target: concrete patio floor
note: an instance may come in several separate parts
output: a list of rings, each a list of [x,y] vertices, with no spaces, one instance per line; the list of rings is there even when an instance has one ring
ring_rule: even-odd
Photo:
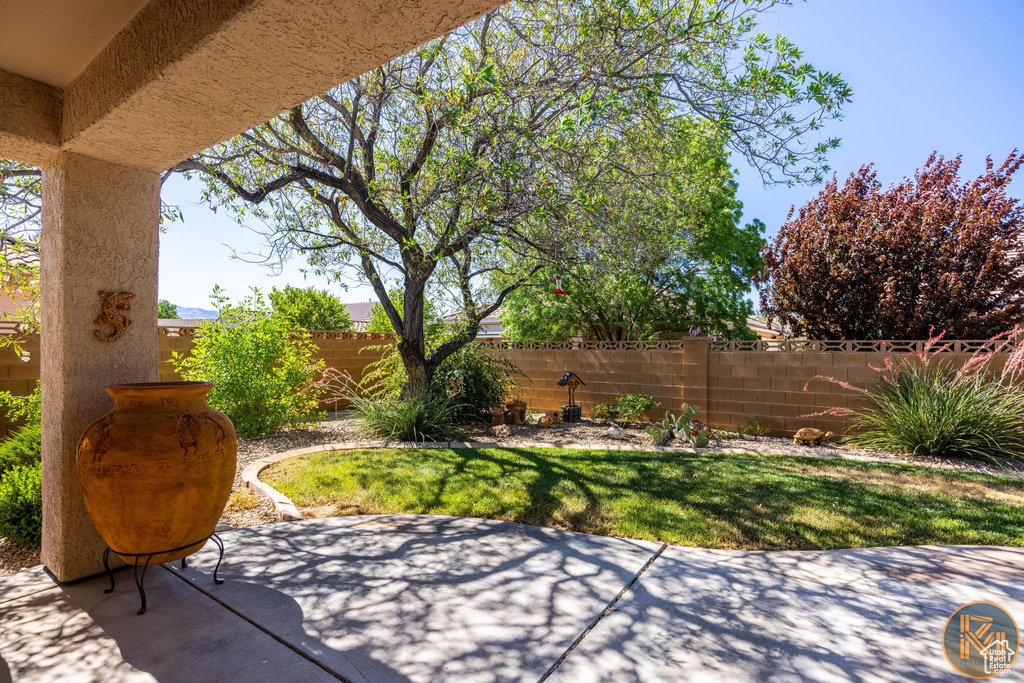
[[[152,567],[147,578],[149,613],[137,617],[138,597],[129,571],[118,571],[116,592],[105,596],[106,577],[57,585],[41,567],[0,578],[0,681],[416,681],[563,681],[958,680],[941,652],[939,634],[951,611],[972,600],[993,600],[1019,619],[1024,616],[1024,550],[1006,548],[922,547],[803,552],[753,552],[702,550],[468,518],[396,515],[360,516],[269,525],[227,532],[222,586],[211,582],[216,552],[206,547],[184,572],[171,565]],[[1017,681],[1021,674],[1011,669],[1004,679]]]

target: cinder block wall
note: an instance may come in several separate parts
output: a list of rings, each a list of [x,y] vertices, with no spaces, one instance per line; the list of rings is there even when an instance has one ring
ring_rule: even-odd
[[[318,338],[313,339],[319,350],[314,356],[325,361],[327,367],[346,372],[357,382],[362,379],[369,365],[382,357],[384,351],[374,348],[389,343],[389,339],[381,335],[316,333]],[[171,361],[172,353],[189,353],[193,346],[193,337],[189,336],[161,336],[159,344],[159,381],[177,381],[181,380]],[[336,407],[341,408],[346,407],[345,402],[341,400]]]
[[[567,372],[575,372],[585,384],[576,390],[576,402],[583,406],[584,415],[591,415],[593,406],[598,403],[612,403],[621,394],[639,393],[651,397],[661,405],[645,415],[650,419],[661,420],[666,412],[679,412],[683,402],[693,403],[707,399],[706,356],[707,344],[701,340],[682,342],[643,344],[588,344],[591,348],[568,348],[567,344],[549,343],[489,344],[495,353],[502,353],[527,376],[518,380],[522,388],[522,398],[528,402],[530,410],[545,411],[560,408],[568,402],[568,391],[556,383]]]
[[[568,370],[576,373],[586,383],[576,391],[576,399],[588,417],[596,403],[611,403],[620,394],[638,393],[650,396],[661,405],[645,416],[660,421],[666,412],[678,413],[684,402],[700,407],[700,418],[712,425],[734,429],[756,419],[780,437],[807,426],[839,432],[849,429],[848,421],[832,417],[799,417],[834,407],[857,407],[864,404],[859,393],[813,377],[826,376],[866,389],[876,382],[879,374],[869,366],[882,366],[885,356],[877,342],[772,343],[729,343],[695,340],[609,343],[603,342],[549,343],[484,342],[492,353],[502,353],[527,376],[519,379],[522,397],[533,411],[557,409],[567,402],[567,391],[556,383]],[[389,341],[380,335],[315,333],[318,355],[331,367],[348,372],[357,382],[364,376],[367,366],[383,354],[369,348]],[[39,377],[39,338],[29,338],[21,343],[29,358],[25,362],[9,348],[0,349],[0,390],[29,394]],[[160,336],[159,380],[172,381],[179,379],[170,361],[172,352],[189,352],[194,344],[189,329],[180,336]],[[971,357],[968,352],[985,342],[950,342],[957,352],[943,354],[943,358],[957,367]],[[918,341],[900,347],[904,353],[921,345]],[[5,418],[0,414],[0,436],[8,430]],[[792,350],[803,343],[808,350]]]
[[[803,427],[814,427],[839,433],[847,429],[848,421],[828,416],[809,418],[799,416],[820,412],[831,407],[855,407],[863,403],[858,393],[824,380],[811,380],[817,376],[828,376],[864,389],[877,381],[878,373],[868,367],[868,362],[879,366],[885,354],[851,352],[708,351],[708,388],[707,421],[712,424],[733,428],[748,425],[750,420],[757,420],[777,435],[788,435]]]

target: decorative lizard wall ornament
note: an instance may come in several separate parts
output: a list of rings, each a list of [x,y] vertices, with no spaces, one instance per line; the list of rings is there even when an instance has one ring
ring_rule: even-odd
[[[128,292],[107,292],[100,290],[97,295],[103,300],[101,314],[95,321],[96,326],[110,325],[115,329],[111,335],[105,335],[98,329],[94,330],[95,339],[105,342],[111,342],[119,340],[123,335],[127,327],[131,325],[132,321],[124,317],[119,311],[129,311],[131,307],[128,301],[135,298],[135,294]]]

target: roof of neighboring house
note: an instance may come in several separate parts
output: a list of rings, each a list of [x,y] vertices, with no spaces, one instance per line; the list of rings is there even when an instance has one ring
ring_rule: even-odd
[[[497,338],[501,337],[502,331],[502,324],[498,316],[501,311],[500,307],[489,315],[480,320],[477,338]],[[457,312],[443,316],[443,320],[450,321],[455,320],[462,316],[463,312]]]
[[[158,327],[197,327],[206,322],[208,322],[212,319],[204,319],[195,318],[191,319],[158,319]]]
[[[370,313],[375,302],[371,301],[367,302],[349,303],[345,304],[346,310],[353,323],[355,331],[363,331],[370,319]],[[185,318],[183,319],[161,319],[157,322],[160,327],[197,327],[210,319],[198,318]]]
[[[489,315],[485,317],[481,320],[481,324],[495,325],[496,324],[500,325],[499,316],[501,312],[501,307],[499,307]],[[462,311],[454,313],[448,314],[442,317],[445,320],[453,320],[457,319],[463,315]]]
[[[783,337],[783,332],[768,325],[764,320],[758,317],[750,316],[746,319],[747,326],[762,339],[772,339]]]
[[[355,331],[363,331],[370,320],[372,308],[375,304],[374,300],[365,302],[349,303],[345,304],[346,310],[353,323]]]

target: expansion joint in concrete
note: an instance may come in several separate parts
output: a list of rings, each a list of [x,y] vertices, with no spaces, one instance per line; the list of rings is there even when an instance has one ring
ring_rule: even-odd
[[[640,578],[662,554],[668,545],[663,542],[647,561],[625,586],[619,592],[604,609],[582,632],[552,666],[541,678],[538,683],[542,683],[550,677],[573,651],[599,623],[603,618],[615,609],[617,604],[632,588]]]

